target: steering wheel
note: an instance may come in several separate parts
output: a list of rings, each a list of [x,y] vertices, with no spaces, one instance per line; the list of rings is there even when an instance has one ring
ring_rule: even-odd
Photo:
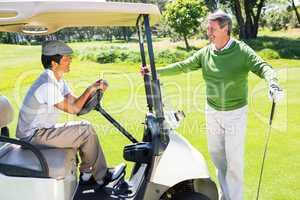
[[[90,98],[86,101],[79,113],[77,113],[77,116],[79,116],[87,113],[90,112],[90,111],[95,109],[98,104],[100,104],[100,102],[103,96],[103,92],[99,89],[97,91],[92,94]]]

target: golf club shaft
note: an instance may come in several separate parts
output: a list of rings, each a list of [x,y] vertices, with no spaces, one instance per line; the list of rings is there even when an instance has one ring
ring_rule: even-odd
[[[263,173],[264,165],[267,153],[267,151],[269,144],[270,137],[271,131],[272,125],[271,127],[273,119],[275,110],[275,105],[276,105],[274,101],[273,100],[272,105],[271,112],[269,122],[269,129],[268,129],[266,141],[263,154],[263,158],[261,168],[259,180],[257,192],[256,199],[257,200],[259,199],[260,190],[261,184]]]

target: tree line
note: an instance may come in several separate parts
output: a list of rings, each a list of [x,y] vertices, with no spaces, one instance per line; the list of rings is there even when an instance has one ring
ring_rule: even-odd
[[[224,10],[234,16],[234,30],[240,39],[247,39],[256,38],[260,26],[267,26],[273,30],[285,28],[288,23],[291,23],[291,18],[296,19],[293,26],[300,26],[300,19],[299,12],[295,4],[294,0],[178,0],[174,1],[164,0],[121,0],[124,2],[140,2],[157,4],[163,16],[160,24],[153,28],[154,35],[161,37],[170,37],[174,39],[181,39],[185,41],[186,48],[189,48],[188,38],[194,35],[201,33],[205,38],[205,19],[208,13],[220,9]],[[12,44],[39,44],[43,41],[49,39],[57,39],[69,42],[85,41],[104,40],[111,41],[115,39],[127,41],[131,40],[136,33],[135,28],[125,27],[84,27],[82,28],[67,28],[50,35],[44,36],[34,36],[12,33],[0,33],[0,42]],[[270,7],[274,4],[285,7],[279,11]],[[285,9],[288,4],[288,10]]]

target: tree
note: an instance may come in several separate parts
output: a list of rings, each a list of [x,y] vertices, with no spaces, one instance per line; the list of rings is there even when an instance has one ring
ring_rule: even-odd
[[[218,7],[218,5],[219,1],[217,0],[205,0],[205,2],[210,12],[211,12],[215,11]]]
[[[196,32],[198,27],[200,26],[200,21],[198,20],[202,17],[206,16],[207,12],[207,9],[203,1],[197,0],[178,0],[171,3],[166,6],[166,11],[164,12],[164,16],[166,19],[168,25],[177,33],[184,39],[186,47],[188,50],[190,47],[188,41],[188,37],[192,36]]]
[[[261,12],[265,2],[265,0],[243,0],[245,1],[237,0],[231,0],[231,4],[232,10],[235,16],[236,16],[237,22],[239,26],[239,35],[241,39],[243,39],[256,38],[257,36]]]
[[[291,4],[295,12],[298,22],[298,23],[300,27],[300,15],[296,6],[294,0],[289,0],[289,1]]]
[[[260,26],[265,26],[269,28],[273,31],[277,31],[283,29],[287,29],[288,27],[288,25],[293,17],[293,13],[285,11],[278,10],[274,10],[274,11],[267,12],[262,15],[262,19],[260,23]]]
[[[272,4],[270,3],[274,4],[281,5],[286,8],[286,6],[288,11],[289,11],[293,9],[295,13],[298,23],[298,26],[300,26],[300,15],[298,9],[299,9],[299,5],[297,6],[296,7],[295,0],[266,0],[267,5],[268,4]]]
[[[231,8],[232,12],[235,16],[238,24],[239,30],[239,37],[242,39],[256,38],[258,30],[260,17],[261,15],[262,9],[264,5],[267,0],[205,0],[206,2],[207,7],[212,11],[216,10],[219,6],[219,4],[226,5],[224,6],[228,6]]]

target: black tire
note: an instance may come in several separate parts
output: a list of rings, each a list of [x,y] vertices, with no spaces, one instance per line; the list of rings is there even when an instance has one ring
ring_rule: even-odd
[[[174,200],[211,200],[208,197],[202,194],[194,192],[183,192],[181,193],[175,194],[173,198],[171,199]]]

